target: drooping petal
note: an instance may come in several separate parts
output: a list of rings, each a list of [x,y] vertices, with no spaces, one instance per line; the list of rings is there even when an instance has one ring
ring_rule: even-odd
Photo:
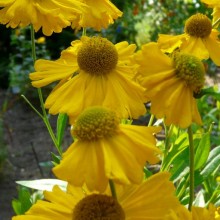
[[[171,53],[175,50],[179,48],[185,40],[186,37],[187,39],[187,35],[185,34],[178,35],[174,36],[170,35],[160,34],[159,35],[158,41],[159,47],[163,52]]]
[[[35,87],[39,88],[47,85],[53,82],[55,82],[62,79],[67,79],[73,75],[76,70],[77,72],[78,68],[77,64],[70,65],[66,65],[66,64],[54,61],[41,60],[37,60],[35,64],[35,66],[36,72],[30,73],[30,75],[29,76],[32,81],[32,85]]]
[[[83,2],[88,6],[89,10],[90,11],[86,11],[80,15],[79,15],[77,19],[79,21],[75,22],[73,19],[72,26],[74,28],[80,29],[82,27],[84,28],[89,27],[99,31],[103,28],[107,28],[109,24],[115,23],[114,22],[114,20],[122,16],[122,12],[112,3],[108,0],[97,0],[95,4],[93,0],[84,0]]]
[[[147,74],[152,74],[157,73],[163,71],[168,71],[171,69],[173,69],[173,65],[171,60],[169,57],[162,53],[160,49],[159,48],[157,43],[149,43],[144,45],[143,44],[141,51],[140,51],[136,54],[135,55],[135,59],[136,61],[140,66],[139,70],[142,75],[147,76],[149,75]],[[157,64],[160,63],[160,65]]]
[[[89,190],[93,190],[95,189],[102,192],[107,188],[108,180],[105,174],[104,169],[104,165],[102,145],[98,142],[77,142],[72,144],[64,154],[63,159],[60,164],[53,168],[53,171],[58,178],[68,181],[72,185],[80,187],[85,183]]]
[[[204,39],[204,43],[209,52],[210,57],[217,66],[220,66],[220,41],[218,40],[217,39],[216,34],[214,31],[208,38]]]
[[[126,189],[124,194],[120,195],[119,200],[126,214],[126,220],[140,219],[147,220],[157,219],[158,220],[163,220],[168,211],[173,208],[175,210],[179,205],[178,201],[174,194],[175,189],[173,185],[169,180],[169,174],[165,172],[163,173],[159,173],[154,175],[138,186],[134,187],[130,187]]]
[[[143,127],[131,125],[120,125],[120,129],[119,134],[112,138],[108,140],[109,142],[107,147],[103,147],[104,151],[105,161],[105,170],[106,174],[110,179],[114,179],[115,182],[123,184],[140,183],[143,179],[143,168],[147,160],[151,164],[158,163],[160,159],[159,156],[161,152],[155,145],[156,143],[154,138],[153,133],[158,133],[161,128],[157,127]]]
[[[76,19],[76,13],[80,14],[84,11],[86,7],[81,1],[77,0],[72,1],[66,0],[61,3],[56,0],[47,1],[49,0],[42,1],[36,0],[37,1],[21,0],[12,1],[0,1],[0,23],[5,24],[9,27],[15,28],[19,25],[23,26],[23,27],[28,25],[32,23],[36,32],[42,27],[43,34],[50,36],[54,32],[60,33],[62,29],[66,27],[71,25],[70,19]]]
[[[205,46],[203,40],[201,38],[191,37],[187,40],[189,41],[184,42],[181,47],[181,51],[186,53],[191,54],[201,59],[208,59],[209,57],[209,52]]]

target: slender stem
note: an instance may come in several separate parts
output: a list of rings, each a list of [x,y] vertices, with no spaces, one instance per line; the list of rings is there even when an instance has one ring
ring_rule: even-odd
[[[47,116],[46,110],[45,110],[43,97],[42,92],[40,88],[37,89],[40,102],[40,104],[42,111],[43,114],[41,114],[32,107],[32,104],[31,106],[29,101],[28,103],[43,120],[47,128],[53,142],[56,148],[60,155],[62,155],[62,153],[59,147],[59,145],[54,133],[51,126]],[[31,26],[31,35],[32,51],[32,55],[34,65],[36,61],[36,55],[35,38],[35,34],[34,29],[32,24]]]
[[[115,187],[113,180],[110,179],[109,182],[109,184],[112,195],[113,198],[117,199],[117,195]]]
[[[193,134],[191,126],[189,126],[187,132],[188,132],[189,146],[189,160],[190,172],[189,189],[190,189],[189,192],[189,204],[188,209],[191,210],[194,198],[194,149],[193,138]]]
[[[21,95],[21,96],[29,105],[36,113],[40,118],[41,116],[42,121],[44,117],[43,116],[31,103],[24,95]]]
[[[148,127],[151,126],[152,126],[154,118],[154,115],[152,113],[150,119],[148,123]]]
[[[86,36],[86,28],[83,28],[82,36]]]

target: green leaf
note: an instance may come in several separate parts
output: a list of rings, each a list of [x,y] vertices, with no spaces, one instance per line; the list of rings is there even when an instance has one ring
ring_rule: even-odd
[[[188,147],[185,149],[176,157],[175,158],[172,163],[172,168],[170,170],[171,175],[171,179],[174,183],[178,181],[179,180],[189,172],[189,167],[188,169],[189,163],[189,152]]]
[[[208,176],[210,176],[219,166],[220,168],[220,146],[219,146],[215,148],[211,151],[206,164],[204,168],[201,172],[201,174],[205,180]]]
[[[16,181],[17,184],[30,188],[37,190],[42,190],[52,191],[52,189],[54,185],[58,185],[63,191],[65,191],[67,186],[67,183],[68,182],[57,179],[37,179],[39,180],[34,180],[20,181]]]
[[[21,202],[19,200],[15,199],[13,199],[12,202],[12,207],[14,211],[17,215],[19,215],[23,214],[21,210]]]
[[[55,155],[52,151],[51,154],[53,162],[52,160],[52,162],[54,166],[58,165],[60,163],[61,157],[59,155]]]
[[[171,150],[166,157],[164,162],[163,161],[164,166],[163,164],[163,170],[168,170],[172,163],[175,158],[187,147],[188,143],[188,138],[187,133],[184,133],[180,135],[176,141],[174,146],[173,146]]]
[[[31,199],[31,195],[28,189],[24,187],[20,187],[18,193],[18,199],[13,199],[12,202],[12,206],[16,214],[19,215],[23,214],[32,206]]]
[[[210,149],[210,133],[208,132],[209,133],[205,133],[202,137],[197,148],[196,147],[195,158],[195,170],[197,170],[204,166],[206,162],[209,155]]]
[[[57,140],[59,148],[61,151],[62,153],[61,146],[63,139],[65,129],[67,124],[68,116],[65,114],[60,114],[58,115],[57,124]]]
[[[216,100],[220,101],[220,93],[216,92],[214,88],[212,87],[207,88],[203,89],[199,92],[201,93],[195,94],[194,95],[195,98],[200,98],[205,95],[209,95],[216,99]]]
[[[150,171],[145,167],[144,168],[144,175],[145,179],[146,179],[151,176],[152,176],[152,172]]]

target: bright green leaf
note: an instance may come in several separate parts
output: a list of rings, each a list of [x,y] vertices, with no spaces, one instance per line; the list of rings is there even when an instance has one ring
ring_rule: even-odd
[[[201,174],[205,180],[208,176],[210,176],[219,166],[220,168],[220,146],[219,146],[215,148],[211,151],[206,164],[204,168],[201,173]]]
[[[196,147],[195,158],[195,170],[197,170],[204,166],[204,165],[206,162],[209,155],[210,149],[210,133],[205,133],[202,137],[197,148]]]
[[[68,116],[65,114],[60,114],[58,115],[57,124],[57,139],[58,145],[62,153],[61,146],[63,139],[65,129],[67,124]]]

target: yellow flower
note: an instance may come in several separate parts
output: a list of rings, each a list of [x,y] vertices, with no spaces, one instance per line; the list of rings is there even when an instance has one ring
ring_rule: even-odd
[[[140,83],[146,88],[145,94],[148,101],[151,101],[151,112],[158,118],[165,118],[165,122],[167,125],[174,124],[183,128],[188,127],[193,122],[200,124],[202,123],[197,107],[196,101],[193,95],[199,93],[204,83],[204,78],[205,72],[203,64],[197,57],[184,53],[174,53],[172,58],[164,54],[163,54],[156,43],[150,43],[143,46],[141,51],[136,54],[136,61],[140,66],[139,71],[142,75],[142,79],[140,79]]]
[[[158,41],[160,47],[162,51],[170,53],[171,52],[178,48],[182,51],[196,56],[201,59],[207,59],[210,57],[216,65],[220,66],[220,42],[218,38],[219,33],[216,29],[212,29],[212,25],[210,19],[205,15],[199,13],[192,16],[186,21],[185,26],[185,33],[180,35],[175,36],[167,35],[160,34]]]
[[[67,150],[64,154],[60,164],[53,168],[54,174],[60,179],[65,180],[76,186],[81,186],[85,183],[89,190],[97,190],[103,192],[107,187],[109,179],[112,179],[121,184],[140,183],[143,179],[143,169],[146,162],[147,161],[152,164],[158,163],[159,159],[158,155],[162,153],[156,146],[156,142],[153,134],[160,131],[160,127],[149,127],[124,124],[119,124],[119,120],[115,113],[107,108],[99,107],[90,107],[83,112],[78,118],[71,131],[73,135],[77,139]]]
[[[86,4],[90,10],[89,13],[85,11],[85,12],[78,16],[78,25],[77,22],[73,22],[72,27],[73,28],[80,29],[81,27],[85,28],[89,27],[99,31],[103,28],[107,28],[109,24],[113,24],[115,19],[122,16],[122,12],[113,4],[108,0],[96,0],[94,4],[94,0],[82,0],[82,2]]]
[[[179,206],[179,208],[178,209],[173,211],[173,210],[166,216],[165,220],[219,220],[218,216],[216,215],[215,214],[217,209],[211,204],[210,203],[208,210],[207,208],[192,206],[192,210],[191,212],[187,210],[184,206]]]
[[[33,80],[32,85],[36,87],[41,87],[49,84],[55,81],[61,80],[60,82],[51,93],[47,99],[45,105],[51,114],[63,113],[67,113],[72,121],[86,108],[90,106],[100,105],[108,107],[114,110],[123,118],[137,118],[141,115],[145,114],[146,110],[144,104],[143,93],[144,89],[132,80],[137,70],[137,65],[133,63],[132,58],[136,47],[134,44],[130,45],[126,42],[122,42],[115,45],[106,39],[99,37],[82,37],[82,39],[72,42],[72,46],[62,52],[60,59],[56,61],[38,60],[35,65],[36,72],[30,74],[30,78]]]
[[[45,35],[50,35],[54,32],[58,33],[62,31],[62,29],[66,27],[71,25],[70,19],[71,20],[77,19],[78,14],[84,13],[84,4],[77,0],[62,0],[62,2],[55,0],[11,0],[0,0],[0,23],[7,24],[7,27],[15,28],[19,25],[24,27],[32,23],[36,32],[42,27],[42,30]]]
[[[212,12],[213,19],[213,23],[215,23],[219,18],[220,20],[220,1],[218,0],[202,0],[200,1],[206,4],[210,7],[213,8],[213,14]]]
[[[55,185],[52,192],[44,191],[45,201],[40,200],[35,204],[23,215],[13,217],[12,220],[44,220],[48,219],[59,220],[80,220],[84,219],[89,220],[98,219],[102,220],[106,219],[113,220],[132,220],[136,219],[149,220],[151,219],[162,220],[171,208],[175,210],[179,205],[178,199],[174,196],[174,186],[169,180],[169,174],[165,172],[156,174],[137,186],[129,186],[119,192],[117,201],[109,194],[87,193],[81,189],[68,185],[67,192],[62,191],[58,186]]]

